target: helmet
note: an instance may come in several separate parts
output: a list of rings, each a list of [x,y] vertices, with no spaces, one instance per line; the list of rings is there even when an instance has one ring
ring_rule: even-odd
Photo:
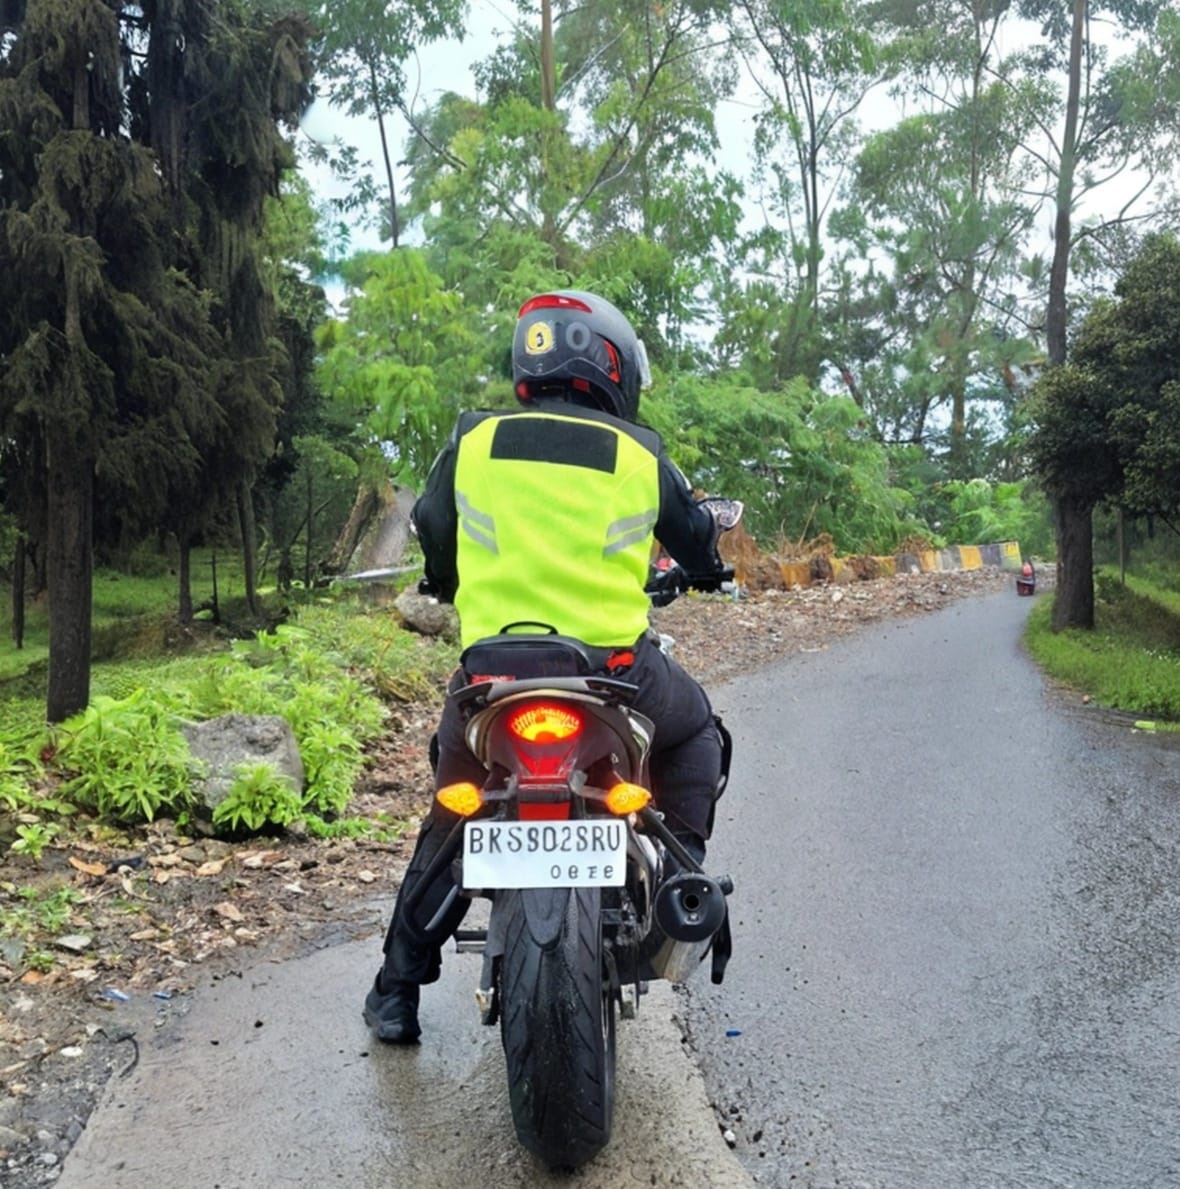
[[[606,299],[583,291],[562,290],[536,296],[525,302],[519,312],[513,343],[513,375],[517,397],[524,403],[546,393],[560,394],[632,422],[637,419],[640,389],[650,386],[650,372],[645,347],[624,315]]]

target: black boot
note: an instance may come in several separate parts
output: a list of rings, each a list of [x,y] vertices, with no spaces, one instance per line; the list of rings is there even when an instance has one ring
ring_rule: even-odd
[[[402,981],[384,982],[379,972],[365,1000],[363,1017],[377,1038],[384,1043],[405,1045],[417,1043],[421,1033],[417,1013],[420,989],[418,984]]]

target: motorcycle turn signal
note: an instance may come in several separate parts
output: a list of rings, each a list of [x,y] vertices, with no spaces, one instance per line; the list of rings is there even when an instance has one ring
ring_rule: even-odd
[[[469,817],[476,813],[483,806],[484,800],[481,790],[472,782],[461,782],[440,788],[436,794],[436,798],[443,807],[462,817]]]

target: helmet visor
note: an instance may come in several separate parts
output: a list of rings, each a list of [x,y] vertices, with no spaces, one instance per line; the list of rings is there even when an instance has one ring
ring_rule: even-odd
[[[641,339],[636,339],[635,357],[639,380],[639,388],[646,391],[652,387],[652,376],[648,357],[644,343]]]

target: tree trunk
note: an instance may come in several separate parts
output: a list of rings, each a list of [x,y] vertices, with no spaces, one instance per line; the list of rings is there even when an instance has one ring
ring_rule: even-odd
[[[181,624],[190,624],[194,617],[191,582],[191,544],[189,537],[178,537],[179,558],[178,563],[178,619]]]
[[[1074,0],[1066,115],[1058,177],[1054,234],[1054,254],[1050,272],[1046,330],[1048,362],[1051,367],[1063,363],[1067,356],[1067,289],[1071,244],[1071,220],[1080,104],[1082,59],[1088,0]],[[1070,627],[1093,629],[1094,597],[1092,571],[1092,506],[1061,496],[1054,501],[1058,579],[1052,623],[1055,630]]]
[[[252,493],[249,485],[244,479],[239,485],[237,501],[243,560],[246,604],[251,615],[257,618],[259,614],[257,601],[256,582],[257,550],[256,529]]]
[[[12,638],[17,650],[22,650],[25,621],[25,598],[27,546],[23,534],[18,534],[13,567],[12,598]]]
[[[546,113],[553,113],[556,109],[555,55],[551,0],[542,0],[540,56],[541,72],[541,106]],[[558,234],[551,202],[547,197],[543,214],[542,241],[553,247],[557,246]],[[553,138],[551,130],[547,124],[542,134],[542,167],[548,180],[550,164],[550,146]]]
[[[46,549],[46,570],[49,593],[49,660],[46,721],[55,724],[85,709],[89,700],[92,599],[92,525],[93,465],[69,451],[51,450],[47,469],[49,538]]]
[[[1092,505],[1063,497],[1056,501],[1055,508],[1057,544],[1056,589],[1051,626],[1055,631],[1067,628],[1094,629],[1093,553],[1092,544]]]

